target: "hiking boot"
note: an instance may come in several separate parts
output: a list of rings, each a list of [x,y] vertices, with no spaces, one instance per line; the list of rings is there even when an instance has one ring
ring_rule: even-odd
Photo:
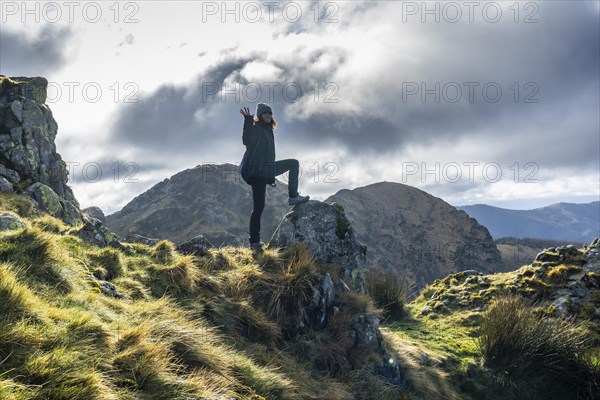
[[[265,243],[261,241],[253,243],[250,243],[250,249],[255,250],[262,250]]]
[[[303,202],[308,201],[310,196],[305,196],[297,195],[297,196],[292,198],[288,198],[288,204],[290,205],[294,205],[299,204]]]

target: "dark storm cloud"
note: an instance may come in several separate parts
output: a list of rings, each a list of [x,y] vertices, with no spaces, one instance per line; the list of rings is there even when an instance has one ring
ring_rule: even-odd
[[[285,58],[271,60],[264,51],[242,57],[236,55],[239,49],[227,49],[223,59],[201,76],[191,87],[164,85],[138,103],[123,108],[116,117],[113,139],[170,154],[213,153],[224,146],[241,147],[241,118],[238,109],[248,105],[254,113],[255,103],[236,101],[229,95],[223,103],[218,96],[203,97],[203,85],[230,82],[248,84],[241,75],[242,69],[254,60],[273,65],[281,72],[276,81],[283,83],[293,82],[304,88],[319,81],[339,83],[338,106],[332,107],[320,101],[306,118],[285,118],[282,112],[297,106],[278,91],[271,103],[281,127],[279,133],[301,153],[332,142],[352,153],[370,153],[383,155],[401,150],[408,144],[429,145],[470,137],[475,145],[486,151],[481,158],[495,161],[534,160],[556,166],[597,165],[599,143],[598,132],[599,49],[598,12],[576,3],[543,2],[539,3],[538,23],[529,24],[505,22],[493,24],[481,20],[473,24],[426,23],[398,24],[397,37],[384,38],[390,50],[377,63],[385,66],[395,55],[395,43],[412,38],[425,44],[407,62],[390,65],[386,74],[360,75],[360,80],[353,78],[353,71],[346,71],[354,57],[361,58],[361,50],[309,43],[290,49]],[[429,94],[423,102],[419,94],[402,98],[407,83],[434,87],[435,82],[460,84],[464,96],[456,104],[443,97],[438,102]],[[482,87],[487,84],[500,86],[503,95],[497,103],[483,97]],[[393,2],[381,18],[399,19],[393,13],[401,2]],[[504,148],[484,147],[500,138],[514,145]],[[342,25],[348,29],[369,31],[367,26],[349,24],[347,17]],[[469,101],[466,82],[476,82],[473,101]],[[516,101],[514,87],[516,81],[519,89]],[[526,95],[537,102],[525,103]],[[349,104],[359,104],[358,112]],[[319,63],[326,56],[330,63]]]
[[[34,37],[29,37],[21,32],[12,31],[3,25],[0,36],[0,73],[11,76],[44,76],[59,69],[69,61],[65,52],[66,44],[73,36],[72,30],[67,27],[59,28],[45,25]]]

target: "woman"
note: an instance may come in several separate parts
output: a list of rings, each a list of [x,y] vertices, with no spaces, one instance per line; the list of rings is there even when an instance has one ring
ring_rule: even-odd
[[[250,234],[249,241],[251,249],[262,249],[264,243],[260,241],[260,220],[265,205],[266,185],[275,183],[275,177],[289,171],[289,183],[288,188],[289,194],[288,205],[294,205],[307,201],[310,196],[301,196],[298,192],[299,162],[295,159],[288,159],[275,161],[275,148],[273,131],[277,126],[270,106],[259,102],[256,109],[256,116],[253,117],[247,107],[239,110],[244,117],[243,134],[243,142],[246,146],[249,157],[248,164],[248,183],[252,185],[253,199],[253,207],[249,227]]]

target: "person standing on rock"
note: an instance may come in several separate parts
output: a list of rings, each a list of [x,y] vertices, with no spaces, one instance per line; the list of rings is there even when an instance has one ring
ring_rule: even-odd
[[[277,126],[270,106],[260,102],[256,108],[256,116],[251,115],[250,110],[246,107],[239,109],[244,118],[243,132],[242,136],[243,142],[247,149],[248,158],[248,177],[247,182],[252,186],[253,200],[253,208],[249,225],[249,241],[251,249],[261,249],[264,244],[260,239],[260,222],[265,203],[266,189],[267,184],[275,185],[275,177],[289,171],[289,181],[288,190],[289,194],[288,205],[294,205],[307,201],[310,196],[301,196],[298,191],[299,177],[299,162],[295,159],[288,159],[275,161],[275,147],[273,131]]]

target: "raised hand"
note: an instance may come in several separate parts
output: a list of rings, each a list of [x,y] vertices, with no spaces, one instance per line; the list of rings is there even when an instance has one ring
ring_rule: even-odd
[[[250,112],[249,108],[245,107],[242,109],[240,109],[240,113],[244,116],[249,116],[251,115]]]

